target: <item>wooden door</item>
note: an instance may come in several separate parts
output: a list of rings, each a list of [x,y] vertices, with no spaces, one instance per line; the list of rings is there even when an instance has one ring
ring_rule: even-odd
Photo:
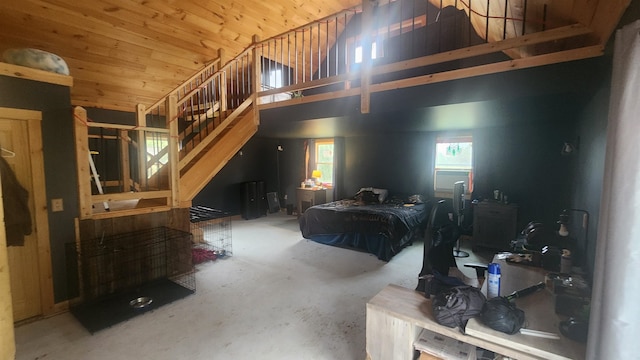
[[[46,198],[44,194],[44,180],[39,112],[7,109],[0,108],[0,146],[9,151],[2,151],[2,155],[15,175],[18,181],[29,193],[29,208],[31,219],[31,234],[24,236],[24,246],[11,246],[7,248],[10,277],[14,321],[16,322],[50,312],[53,306],[53,300],[49,251],[50,247],[49,241],[46,208]]]

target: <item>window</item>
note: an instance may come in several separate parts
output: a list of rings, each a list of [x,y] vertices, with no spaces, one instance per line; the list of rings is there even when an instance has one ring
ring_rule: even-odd
[[[473,190],[473,144],[471,135],[463,137],[439,137],[436,142],[434,181],[434,189],[436,193],[445,194],[452,193],[454,183],[458,181],[465,181],[465,193],[470,194]]]
[[[271,89],[275,88],[279,88],[283,86],[282,81],[283,77],[283,73],[281,69],[274,69],[269,72],[269,78],[267,86]]]
[[[321,176],[319,180],[321,182],[327,186],[332,186],[333,182],[333,173],[334,165],[333,167],[334,157],[334,144],[333,140],[317,140],[315,143],[315,157],[316,169],[321,171]]]
[[[362,46],[359,46],[355,48],[355,63],[362,63]],[[377,51],[376,42],[373,42],[371,48],[371,59],[376,59],[377,57]]]
[[[164,166],[168,163],[169,159],[168,150],[169,143],[167,134],[147,132],[145,139],[146,144],[147,160],[151,165],[147,167],[147,178],[151,178],[155,174]]]

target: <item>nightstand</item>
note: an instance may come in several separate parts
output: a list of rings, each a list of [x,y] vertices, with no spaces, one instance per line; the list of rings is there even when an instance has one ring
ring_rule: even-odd
[[[308,208],[315,205],[322,204],[326,202],[326,189],[302,188],[296,188],[297,212],[299,216]]]

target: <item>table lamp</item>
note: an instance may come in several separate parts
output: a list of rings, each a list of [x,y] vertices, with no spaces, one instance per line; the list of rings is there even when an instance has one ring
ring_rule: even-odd
[[[321,178],[322,174],[320,170],[313,170],[312,173],[312,178],[316,179],[315,180],[316,185],[320,185],[320,183],[319,179]]]

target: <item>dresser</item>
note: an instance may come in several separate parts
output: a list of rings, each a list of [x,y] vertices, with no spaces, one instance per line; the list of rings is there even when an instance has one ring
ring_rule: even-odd
[[[509,250],[511,241],[515,239],[517,235],[517,214],[518,208],[516,204],[505,204],[494,201],[486,200],[475,205],[473,211],[473,247],[484,247],[499,250]]]
[[[315,205],[322,204],[326,202],[326,189],[302,188],[296,188],[296,199],[297,203],[298,215],[299,216],[308,208]]]

